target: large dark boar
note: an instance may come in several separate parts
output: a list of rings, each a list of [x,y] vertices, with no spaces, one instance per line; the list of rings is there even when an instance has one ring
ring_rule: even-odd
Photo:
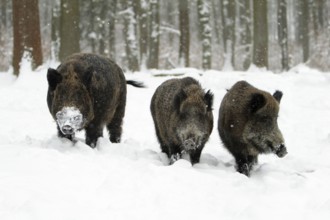
[[[48,69],[47,77],[49,86],[47,97],[47,102],[50,113],[57,122],[58,135],[73,140],[76,131],[85,129],[86,133],[86,144],[94,148],[98,138],[103,135],[104,125],[108,129],[110,137],[110,141],[115,143],[120,142],[122,131],[122,121],[125,113],[126,99],[126,83],[139,87],[143,86],[135,81],[126,81],[123,73],[120,67],[115,63],[107,58],[92,54],[75,54],[70,56],[60,65],[55,69]]]
[[[284,157],[287,153],[283,137],[278,127],[277,120],[280,101],[282,97],[282,92],[277,91],[272,95],[267,92],[258,89],[252,86],[245,81],[239,81],[227,92],[222,101],[219,112],[218,128],[221,139],[224,145],[235,158],[237,166],[237,171],[246,175],[249,176],[253,165],[257,163],[259,153],[274,153],[280,157]]]
[[[166,153],[170,159],[171,164],[182,157],[189,156],[192,164],[199,162],[200,156],[205,144],[209,138],[213,128],[213,116],[212,112],[213,94],[209,91],[205,93],[198,81],[190,77],[187,77],[182,79],[174,79],[168,80],[158,87],[152,98],[151,105],[151,111],[155,126],[156,134],[161,146],[162,152]]]

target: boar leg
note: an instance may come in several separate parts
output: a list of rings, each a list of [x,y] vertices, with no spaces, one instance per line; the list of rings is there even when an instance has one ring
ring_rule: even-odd
[[[252,167],[258,163],[258,156],[254,156],[250,155],[248,157],[248,164],[250,168],[251,170],[252,168]]]
[[[247,176],[250,176],[250,172],[251,168],[249,164],[248,157],[245,155],[241,154],[237,154],[235,155],[234,155],[236,162],[237,165],[236,169],[238,172],[243,174]]]
[[[181,159],[181,152],[180,147],[174,144],[173,144],[168,148],[169,154],[170,164],[172,164],[178,160]]]
[[[123,119],[125,112],[125,101],[121,100],[121,101],[117,108],[111,121],[107,126],[108,132],[109,132],[110,140],[113,143],[120,143],[121,139],[122,131],[122,127]]]
[[[160,146],[163,153],[166,153],[168,157],[170,157],[169,148],[169,147],[164,144],[160,142]]]
[[[160,144],[161,150],[162,152],[167,154],[168,157],[170,157],[169,148],[162,139],[157,125],[155,121],[155,125],[156,135],[158,140]]]
[[[199,163],[202,150],[204,146],[201,146],[199,147],[195,150],[190,153],[191,162],[192,164]]]
[[[86,144],[93,148],[97,147],[96,146],[97,140],[98,138],[103,136],[103,130],[101,126],[95,126],[95,125],[91,123],[85,130],[86,130]]]

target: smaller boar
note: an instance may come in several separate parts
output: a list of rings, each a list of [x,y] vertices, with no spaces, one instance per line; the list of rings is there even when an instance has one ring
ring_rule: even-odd
[[[156,133],[162,152],[166,153],[170,159],[170,163],[172,164],[180,158],[188,156],[192,164],[199,162],[201,153],[213,129],[213,116],[212,111],[213,99],[213,95],[210,90],[205,93],[198,81],[190,77],[188,77],[181,79],[172,79],[166,81],[158,87],[153,96],[151,102],[151,111],[154,122]]]
[[[94,148],[99,137],[103,136],[103,130],[106,125],[109,132],[111,142],[116,143],[120,142],[122,131],[122,121],[125,113],[126,99],[126,84],[130,84],[137,87],[143,87],[143,84],[133,81],[126,81],[122,70],[116,63],[105,57],[93,54],[85,53],[78,53],[70,56],[64,60],[62,64],[55,69],[48,68],[47,78],[49,87],[47,97],[47,102],[49,110],[52,116],[57,123],[58,136],[67,138],[73,140],[76,132],[84,129],[86,132],[86,144]]]
[[[249,176],[252,168],[258,161],[258,155],[262,153],[274,153],[279,157],[284,157],[287,153],[282,134],[278,127],[277,121],[280,101],[282,97],[282,92],[277,91],[272,95],[267,92],[255,88],[245,81],[238,81],[227,93],[223,99],[219,110],[218,129],[221,139],[224,145],[234,157],[236,161],[236,167],[237,171],[246,175]]]

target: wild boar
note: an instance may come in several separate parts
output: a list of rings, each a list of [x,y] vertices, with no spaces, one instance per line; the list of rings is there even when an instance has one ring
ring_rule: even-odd
[[[120,142],[122,131],[122,122],[125,114],[126,98],[126,84],[130,84],[137,87],[142,87],[142,84],[134,81],[126,81],[122,69],[114,62],[107,58],[98,55],[85,53],[80,53],[69,56],[63,63],[58,66],[56,70],[49,68],[47,74],[48,86],[47,102],[49,110],[52,116],[57,123],[58,136],[67,138],[73,140],[76,132],[85,129],[86,133],[86,144],[94,148],[99,137],[103,136],[103,130],[105,125],[109,133],[111,142],[116,143]]]
[[[156,133],[162,152],[166,153],[170,159],[170,163],[172,164],[177,160],[183,157],[188,157],[192,164],[198,163],[205,144],[208,140],[213,128],[213,115],[212,111],[213,99],[213,95],[210,90],[206,92],[202,89],[198,81],[190,77],[179,79],[170,79],[161,84],[156,90],[152,98],[150,107],[155,127]]]
[[[249,176],[252,168],[258,161],[258,155],[262,153],[274,153],[279,157],[284,157],[287,153],[282,134],[278,127],[277,121],[279,110],[279,105],[283,94],[279,91],[277,91],[272,95],[267,92],[257,89],[245,81],[239,81],[227,92],[222,101],[219,109],[218,130],[222,141],[224,145],[235,158],[237,171],[246,175]]]

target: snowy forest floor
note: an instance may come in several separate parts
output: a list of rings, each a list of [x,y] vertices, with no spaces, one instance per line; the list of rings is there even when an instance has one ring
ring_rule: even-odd
[[[170,71],[149,71],[131,74],[126,74],[126,78],[145,82],[148,88],[140,89],[128,86],[126,115],[124,120],[122,144],[111,144],[106,133],[98,142],[96,150],[84,145],[84,132],[78,134],[79,141],[75,144],[56,136],[56,125],[49,112],[46,103],[47,84],[46,75],[48,64],[33,72],[25,64],[19,78],[15,79],[10,73],[0,73],[0,220],[7,220],[74,220],[139,219],[143,220],[182,219],[305,219],[330,219],[330,74],[316,71],[301,65],[286,73],[277,74],[252,68],[249,72],[215,71],[204,72],[193,69],[178,69]],[[217,130],[218,111],[222,98],[228,89],[238,80],[246,80],[254,86],[272,93],[277,89],[284,92],[278,122],[287,144],[288,154],[285,158],[278,158],[274,155],[262,155],[250,178],[236,172],[233,158],[222,146]],[[168,167],[168,158],[160,152],[149,108],[151,97],[158,85],[174,76],[155,77],[151,74],[168,74],[183,73],[199,80],[205,89],[211,89],[215,95],[213,112],[215,120],[213,132],[202,153],[201,162],[193,166],[188,161],[180,160]]]

